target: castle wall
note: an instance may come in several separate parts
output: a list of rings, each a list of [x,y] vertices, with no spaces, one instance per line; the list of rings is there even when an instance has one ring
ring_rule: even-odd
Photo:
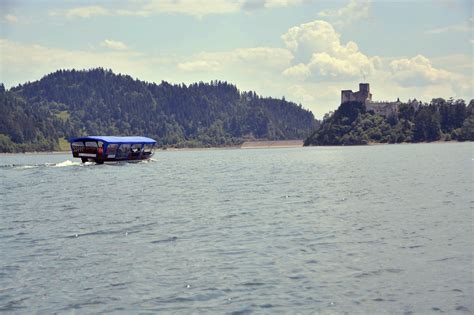
[[[341,93],[341,104],[347,102],[354,101],[354,92],[353,94],[352,90],[342,90]]]
[[[370,85],[367,83],[360,83],[359,86],[359,91],[355,93],[358,95],[356,97],[359,102],[364,102],[373,100],[372,99],[372,95],[370,92]]]
[[[367,111],[372,111],[377,114],[387,116],[393,115],[398,113],[400,103],[399,101],[393,102],[376,102],[372,101],[372,95],[370,92],[370,87],[369,83],[359,83],[359,91],[353,93],[352,90],[341,90],[341,104],[346,102],[355,101],[360,102],[365,104]]]
[[[355,92],[352,92],[352,90],[342,90],[341,93],[341,104],[346,102],[355,101],[359,102],[364,103],[367,101],[371,101],[372,99],[372,95],[370,92],[370,87],[368,83],[360,83],[359,86],[359,91]]]
[[[400,102],[374,102],[370,101],[365,103],[367,112],[368,111],[372,111],[376,114],[378,114],[387,117],[389,116],[398,114]]]

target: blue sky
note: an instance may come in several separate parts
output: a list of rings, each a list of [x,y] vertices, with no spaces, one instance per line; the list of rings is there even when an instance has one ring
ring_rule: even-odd
[[[4,1],[0,2],[0,80],[7,88],[22,83],[39,79],[44,75],[59,69],[104,67],[150,82],[165,80],[175,83],[189,83],[197,81],[224,80],[234,83],[242,90],[255,90],[258,94],[287,99],[303,105],[318,117],[338,107],[341,89],[357,89],[359,81],[370,82],[374,100],[393,100],[399,97],[403,101],[415,98],[427,101],[435,97],[473,99],[473,4],[467,0],[427,0],[411,1],[357,0],[335,1],[301,0],[144,0],[100,1]]]

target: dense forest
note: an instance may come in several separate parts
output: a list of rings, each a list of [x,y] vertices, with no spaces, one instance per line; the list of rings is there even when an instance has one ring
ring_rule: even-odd
[[[305,139],[318,125],[312,113],[301,106],[283,99],[265,98],[258,95],[254,92],[241,92],[233,85],[226,82],[214,81],[207,83],[200,82],[189,85],[174,85],[163,81],[159,84],[143,82],[126,75],[115,74],[110,70],[99,68],[85,71],[63,70],[47,75],[38,81],[17,86],[7,90],[0,84],[0,152],[43,151],[65,148],[66,138],[85,135],[140,135],[152,137],[158,141],[159,146],[191,147],[222,146],[240,144],[246,139],[264,139],[268,140]]]
[[[314,145],[358,145],[372,143],[428,142],[442,140],[474,141],[474,99],[466,106],[465,100],[458,100],[437,98],[432,100],[430,104],[422,104],[416,107],[409,104],[401,104],[397,115],[392,115],[388,117],[377,115],[372,112],[367,112],[364,103],[350,102],[344,103],[331,115],[327,115],[319,128],[309,137],[305,141],[305,146]]]

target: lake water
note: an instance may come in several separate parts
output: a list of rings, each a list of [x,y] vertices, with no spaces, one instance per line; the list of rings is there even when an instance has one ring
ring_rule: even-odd
[[[0,311],[19,313],[157,313],[269,313],[469,313],[473,313],[473,185],[474,143],[450,143],[445,144],[390,145],[355,147],[326,147],[242,150],[164,151],[156,152],[153,161],[135,164],[101,165],[81,165],[69,155],[0,155]]]

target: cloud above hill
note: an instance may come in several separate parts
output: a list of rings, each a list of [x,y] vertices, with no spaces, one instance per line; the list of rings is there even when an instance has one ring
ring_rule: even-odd
[[[280,71],[288,67],[293,57],[291,53],[287,49],[268,47],[255,47],[251,48],[240,48],[232,51],[224,52],[204,52],[190,58],[191,60],[177,63],[180,70],[191,71],[234,71],[238,72],[255,70],[255,72],[268,71]]]
[[[101,44],[101,46],[111,49],[116,50],[124,50],[128,49],[127,45],[124,43],[123,42],[109,39],[105,39]]]
[[[304,79],[317,76],[330,79],[353,78],[360,77],[372,74],[376,67],[377,63],[359,50],[356,42],[350,41],[345,44],[341,43],[340,35],[329,22],[318,20],[314,21],[290,28],[282,37],[285,44],[296,56],[295,60],[300,62],[299,63],[285,70],[283,74],[295,77],[300,73]]]
[[[65,10],[54,10],[50,11],[50,16],[64,16],[67,18],[90,18],[96,16],[101,16],[113,14],[110,10],[102,6],[98,5],[92,5],[90,6],[85,6],[75,7]]]
[[[262,9],[267,9],[292,6],[302,4],[309,0],[150,0],[148,1],[131,1],[127,4],[118,3],[112,4],[108,4],[81,6],[74,7],[64,10],[52,10],[49,15],[56,16],[64,16],[68,18],[90,18],[96,16],[116,15],[119,16],[140,16],[145,17],[162,14],[181,14],[201,18],[208,15],[229,14],[236,13],[242,11],[250,11]]]
[[[390,62],[390,67],[393,77],[393,79],[403,86],[421,86],[436,83],[443,81],[448,81],[452,79],[453,74],[445,70],[434,68],[429,59],[422,55],[418,55],[412,58],[405,58],[394,60]]]
[[[320,11],[318,15],[322,18],[328,19],[333,22],[334,25],[339,26],[347,26],[354,23],[362,20],[366,20],[370,18],[371,0],[350,0],[348,4],[343,7],[338,9]]]

